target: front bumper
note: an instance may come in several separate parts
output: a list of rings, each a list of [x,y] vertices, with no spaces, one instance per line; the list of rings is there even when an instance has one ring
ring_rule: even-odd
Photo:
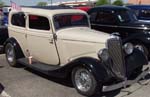
[[[115,84],[107,86],[103,86],[103,90],[101,91],[106,92],[118,89],[123,87],[126,88],[128,86],[138,82],[138,81],[146,76],[150,71],[149,67],[147,67],[142,73],[133,80],[125,80],[122,82]]]

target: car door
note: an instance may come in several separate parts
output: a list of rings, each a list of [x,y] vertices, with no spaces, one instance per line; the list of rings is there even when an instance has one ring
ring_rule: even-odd
[[[36,15],[30,14],[28,16],[28,23],[27,40],[30,57],[31,55],[33,58],[34,59],[41,62],[46,64],[57,65],[59,64],[59,59],[55,43],[53,37],[53,35],[52,30],[50,26],[49,19],[47,17],[43,16]]]
[[[16,12],[12,14],[9,19],[9,24],[8,28],[9,32],[9,37],[11,37],[15,38],[22,50],[25,56],[28,54],[26,53],[27,47],[27,43],[26,34],[27,36],[26,27],[26,13],[22,12]]]

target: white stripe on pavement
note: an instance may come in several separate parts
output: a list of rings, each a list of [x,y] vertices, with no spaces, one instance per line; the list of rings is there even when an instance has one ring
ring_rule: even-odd
[[[5,92],[5,91],[2,91],[1,96],[4,97],[12,97]]]

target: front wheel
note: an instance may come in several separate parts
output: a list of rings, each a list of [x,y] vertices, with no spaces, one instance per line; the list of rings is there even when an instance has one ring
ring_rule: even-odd
[[[85,68],[81,67],[76,67],[78,68],[73,69],[72,74],[72,81],[74,86],[79,93],[85,96],[91,96],[95,94],[97,93],[95,92],[101,91],[98,86],[98,84],[96,80],[95,79],[95,78],[91,72],[89,72],[89,70]]]
[[[10,66],[14,67],[17,66],[16,61],[16,55],[14,47],[11,43],[7,43],[5,47],[5,49],[6,59]]]

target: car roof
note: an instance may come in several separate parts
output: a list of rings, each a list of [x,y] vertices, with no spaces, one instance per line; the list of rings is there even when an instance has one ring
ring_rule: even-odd
[[[46,9],[54,10],[59,9],[72,9],[72,7],[66,6],[23,6],[26,7],[33,8]]]
[[[127,7],[135,9],[150,9],[150,5],[127,5]]]
[[[99,9],[110,10],[119,10],[123,9],[124,10],[125,9],[126,10],[130,9],[129,8],[122,6],[109,5],[101,5],[103,6],[99,6],[95,7],[95,9]]]
[[[39,8],[33,7],[22,7],[21,11],[19,12],[24,12],[33,14],[40,15],[52,16],[56,14],[72,13],[81,13],[85,14],[87,13],[83,11],[78,9],[63,8],[54,8],[50,7],[52,8],[48,7],[37,7]],[[12,10],[11,13],[16,12],[15,10]]]
[[[90,9],[88,12],[88,14],[89,14],[94,11],[94,12],[100,10],[113,12],[111,11],[119,11],[126,10],[130,10],[130,8],[124,6],[120,6],[110,5],[101,5],[103,6],[98,6]]]

